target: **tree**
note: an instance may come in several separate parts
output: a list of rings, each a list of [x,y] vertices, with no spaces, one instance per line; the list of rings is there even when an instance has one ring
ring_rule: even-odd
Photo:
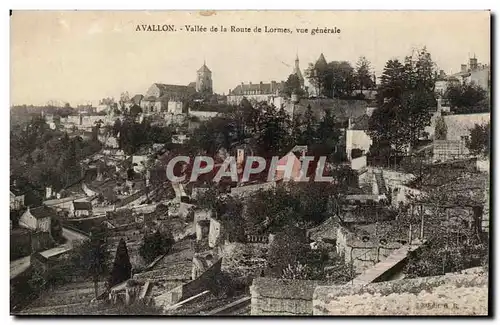
[[[138,115],[142,113],[142,109],[139,105],[135,104],[134,104],[130,107],[130,111],[129,115],[133,118],[135,119]]]
[[[317,133],[316,137],[321,142],[316,144],[315,148],[312,148],[313,153],[317,156],[326,155],[332,155],[336,149],[337,145],[338,145],[341,134],[340,130],[335,121],[335,117],[330,110],[325,110],[323,117],[318,126],[316,133]]]
[[[415,143],[421,136],[425,127],[429,125],[431,120],[431,108],[436,106],[434,87],[436,77],[434,64],[425,47],[415,55],[406,57],[404,66],[397,60],[390,60],[386,63],[377,95],[377,108],[370,117],[369,126],[369,133],[377,146],[386,145],[390,151],[402,152]]]
[[[71,268],[74,270],[75,274],[80,274],[86,277],[90,277],[94,283],[95,296],[98,297],[98,284],[100,277],[108,273],[107,263],[109,256],[107,249],[107,228],[101,225],[93,228],[90,232],[90,240],[85,241],[74,249],[71,256]]]
[[[294,227],[285,227],[283,231],[275,235],[275,237],[269,248],[267,261],[268,263],[268,274],[274,277],[282,277],[283,273],[290,265],[292,266],[305,261],[307,252],[309,250],[304,232]]]
[[[326,91],[326,96],[329,97],[338,97],[336,98],[350,97],[355,87],[356,82],[354,69],[349,62],[345,61],[333,61],[328,64],[329,69],[327,74],[326,83],[324,87]]]
[[[459,113],[471,113],[478,112],[489,111],[489,105],[487,102],[487,93],[481,86],[472,84],[463,84],[449,83],[445,95],[445,97],[449,100],[451,108],[455,111]]]
[[[466,142],[466,146],[473,154],[478,155],[482,155],[489,156],[490,152],[490,123],[488,123],[483,125],[475,124],[474,128],[470,129],[470,137]]]
[[[121,109],[124,105],[124,104],[130,101],[130,97],[128,91],[127,91],[120,93],[120,98],[119,102]]]
[[[125,240],[121,238],[119,243],[117,249],[113,266],[109,282],[109,286],[112,287],[123,282],[131,278],[131,272],[132,268]]]
[[[366,89],[370,89],[374,87],[375,83],[372,78],[371,63],[362,55],[358,60],[356,64],[356,69],[355,73],[356,83],[357,87],[362,91]]]
[[[312,109],[310,105],[308,105],[301,122],[302,130],[299,135],[297,139],[299,144],[303,145],[307,145],[309,146],[317,142],[316,133],[316,121]]]
[[[112,135],[116,137],[117,136],[118,136],[121,130],[121,128],[122,124],[120,119],[116,119],[113,125],[112,131]]]
[[[235,139],[236,135],[235,125],[231,119],[226,117],[215,117],[201,124],[197,129],[192,132],[188,145],[188,146],[196,151],[204,153],[213,156],[222,148],[229,149]]]
[[[147,263],[151,263],[157,257],[165,254],[169,251],[175,242],[171,233],[169,232],[161,232],[158,230],[150,235],[146,235],[142,244],[139,250],[139,253],[144,259]]]
[[[298,96],[302,96],[304,93],[303,89],[302,89],[300,80],[296,74],[290,74],[286,82],[285,81],[284,92],[289,98],[294,93],[298,95]]]
[[[444,120],[443,116],[439,116],[436,121],[435,129],[435,133],[434,138],[437,140],[446,140],[447,136],[447,126]]]
[[[273,189],[259,191],[249,198],[246,204],[245,212],[243,217],[245,221],[245,229],[247,234],[257,234],[259,235],[280,232],[286,225],[296,225],[300,216],[298,212],[300,208],[300,203],[284,186],[280,186]]]
[[[290,145],[290,138],[289,134],[290,126],[290,117],[283,108],[277,109],[273,105],[269,105],[265,103],[260,103],[258,108],[262,111],[259,119],[255,136],[259,154],[264,157],[272,157],[272,156],[284,154]]]

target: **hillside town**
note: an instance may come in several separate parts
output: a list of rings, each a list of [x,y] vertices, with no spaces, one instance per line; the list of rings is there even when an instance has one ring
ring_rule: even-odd
[[[444,296],[443,313],[461,315],[486,314],[489,260],[490,132],[491,73],[488,59],[464,54],[464,64],[448,75],[434,63],[432,54],[424,47],[401,59],[388,58],[381,74],[377,76],[368,57],[353,58],[353,62],[337,61],[318,52],[316,62],[301,62],[298,54],[283,79],[243,81],[220,95],[213,91],[218,72],[210,70],[210,62],[200,61],[190,84],[165,84],[155,79],[140,95],[123,90],[118,98],[101,98],[98,105],[76,105],[50,102],[43,106],[21,105],[11,107],[10,159],[10,311],[16,315],[272,315],[281,316],[391,314],[395,309],[356,309],[357,298],[371,300],[374,307],[381,301],[400,298],[408,302],[399,314],[413,314],[434,291]],[[268,177],[272,164],[245,178],[244,170],[253,164],[252,157],[260,157],[266,162],[278,157],[274,176]],[[477,305],[471,305],[466,298],[450,301],[449,291],[456,295],[466,289],[475,290]],[[216,179],[215,175],[226,169],[234,158],[237,174]],[[210,157],[211,171],[203,169],[196,157]],[[175,165],[173,173],[181,180],[173,181],[168,172],[168,165]],[[179,156],[190,157],[188,161],[173,162]]]

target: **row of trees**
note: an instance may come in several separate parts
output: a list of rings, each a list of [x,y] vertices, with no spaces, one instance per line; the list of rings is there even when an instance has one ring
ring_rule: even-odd
[[[216,117],[202,124],[193,133],[187,147],[196,152],[201,152],[215,155],[220,148],[230,149],[233,144],[251,142],[255,147],[256,153],[264,157],[270,157],[276,155],[283,155],[295,145],[308,145],[317,155],[332,154],[339,144],[340,130],[333,115],[327,110],[320,119],[315,115],[310,106],[303,115],[295,114],[292,120],[284,109],[275,107],[266,103],[257,103],[253,105],[244,99],[240,106],[231,112],[220,117]]]
[[[354,90],[362,90],[373,89],[376,83],[371,64],[365,57],[360,57],[354,68],[348,61],[334,61],[327,63],[323,56],[314,64],[310,64],[304,74],[314,88],[318,89],[319,95],[331,98],[351,98]]]

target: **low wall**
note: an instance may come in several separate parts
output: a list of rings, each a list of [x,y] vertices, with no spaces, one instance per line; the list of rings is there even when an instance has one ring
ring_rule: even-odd
[[[367,165],[367,160],[366,156],[360,156],[362,157],[355,158],[351,160],[351,169],[354,170],[360,170],[366,167]]]
[[[360,273],[366,269],[373,266],[390,255],[394,250],[400,248],[402,245],[398,243],[387,243],[386,245],[382,246],[373,240],[367,242],[363,242],[359,240],[345,228],[340,227],[337,229],[336,246],[337,254],[344,256],[345,262],[346,264],[352,263],[356,273]]]
[[[315,287],[323,283],[319,281],[303,280],[289,280],[261,277],[263,278],[255,278],[250,288],[251,296],[251,316],[259,315],[290,316],[303,316],[312,315],[313,299],[313,295]]]
[[[368,185],[372,185],[375,180],[374,175],[375,171],[382,171],[382,175],[384,179],[386,187],[392,189],[405,184],[409,182],[414,179],[415,179],[415,175],[385,168],[380,168],[368,167],[366,172],[361,175],[359,179],[360,184]]]
[[[46,250],[51,248],[55,246],[54,240],[52,239],[51,235],[47,232],[36,232],[30,234],[31,238],[31,246],[32,252],[38,252]]]
[[[488,315],[488,273],[477,273],[475,274],[457,274],[375,283],[364,286],[347,284],[342,286],[320,286],[315,289],[313,301],[313,315],[356,315],[360,316],[375,315]]]
[[[211,266],[203,273],[197,278],[168,291],[157,297],[155,297],[155,304],[158,306],[168,306],[191,297],[202,292],[206,290],[213,290],[215,284],[216,276],[220,273],[221,269],[222,257],[218,261]]]

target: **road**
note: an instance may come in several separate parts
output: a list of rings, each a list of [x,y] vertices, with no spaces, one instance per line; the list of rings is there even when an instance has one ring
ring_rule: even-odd
[[[86,236],[74,231],[68,229],[63,227],[62,231],[63,235],[63,237],[67,239],[67,241],[71,243],[75,241],[80,241],[88,239]]]
[[[30,256],[26,256],[26,257],[21,258],[14,261],[10,262],[10,278],[11,280],[26,270],[30,265]]]
[[[44,256],[49,257],[53,255],[67,250],[72,247],[73,242],[80,241],[87,239],[87,237],[77,232],[70,230],[66,228],[63,228],[63,237],[67,238],[67,243],[51,249],[41,252],[40,253]],[[10,279],[14,278],[29,268],[30,264],[30,255],[22,258],[15,260],[10,263]]]

